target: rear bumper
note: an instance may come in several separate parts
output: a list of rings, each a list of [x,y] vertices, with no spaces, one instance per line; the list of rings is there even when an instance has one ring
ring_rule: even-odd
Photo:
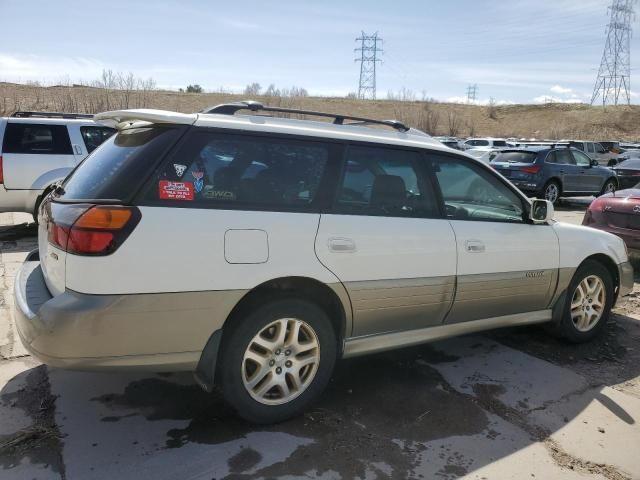
[[[42,190],[7,190],[2,186],[0,184],[0,212],[20,212],[33,213],[35,209],[35,205],[37,198],[42,192]]]
[[[39,261],[29,261],[24,263],[15,280],[15,321],[20,338],[26,349],[46,364],[57,367],[84,370],[107,369],[129,369],[159,371],[195,371],[205,346],[211,335],[221,328],[229,313],[244,293],[240,291],[121,295],[89,295],[68,290],[54,297],[48,292]]]

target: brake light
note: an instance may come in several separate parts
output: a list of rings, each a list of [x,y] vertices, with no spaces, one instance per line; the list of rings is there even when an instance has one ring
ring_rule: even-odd
[[[541,169],[541,167],[539,166],[532,166],[528,167],[522,167],[518,170],[524,173],[531,174],[537,174]]]
[[[1,155],[0,156],[0,185],[3,184],[4,184],[3,163],[3,159]]]
[[[140,211],[134,207],[82,205],[66,205],[49,202],[46,206],[47,211],[46,216],[49,220],[48,227],[48,239],[51,244],[69,253],[80,255],[107,255],[113,253],[125,240],[140,220]]]

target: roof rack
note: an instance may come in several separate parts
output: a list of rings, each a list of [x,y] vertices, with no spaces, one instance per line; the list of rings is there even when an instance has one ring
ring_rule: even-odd
[[[334,119],[333,124],[339,125],[382,125],[390,127],[402,132],[406,132],[410,130],[406,125],[396,120],[381,120],[315,111],[298,109],[266,106],[259,102],[249,100],[245,101],[223,104],[208,108],[199,113],[233,115],[238,111],[243,110],[249,110],[253,112],[262,111],[266,112],[287,113],[332,118]],[[349,120],[351,123],[344,124],[344,120]]]
[[[22,118],[29,118],[33,117],[40,118],[50,118],[73,119],[93,119],[93,114],[70,113],[56,112],[45,112],[23,111],[17,111],[12,114],[11,117]]]

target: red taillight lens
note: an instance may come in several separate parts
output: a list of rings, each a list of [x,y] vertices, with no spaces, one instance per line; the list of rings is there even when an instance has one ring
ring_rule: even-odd
[[[3,159],[1,155],[0,156],[0,184],[4,184],[3,166]]]
[[[531,166],[529,167],[522,167],[518,170],[524,173],[531,174],[538,174],[541,168],[540,166]]]
[[[137,224],[140,218],[140,211],[134,207],[54,204],[50,203],[47,205],[48,229],[48,239],[50,243],[67,252],[80,255],[107,255],[114,252],[123,242]]]

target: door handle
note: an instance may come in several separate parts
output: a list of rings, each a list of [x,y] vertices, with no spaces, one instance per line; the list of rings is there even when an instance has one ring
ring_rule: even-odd
[[[485,245],[481,241],[473,240],[469,240],[465,242],[465,248],[467,252],[472,253],[481,253],[485,252]]]
[[[328,246],[330,251],[336,253],[352,253],[356,251],[356,247],[355,243],[352,239],[348,238],[340,237],[331,237],[328,241]]]

